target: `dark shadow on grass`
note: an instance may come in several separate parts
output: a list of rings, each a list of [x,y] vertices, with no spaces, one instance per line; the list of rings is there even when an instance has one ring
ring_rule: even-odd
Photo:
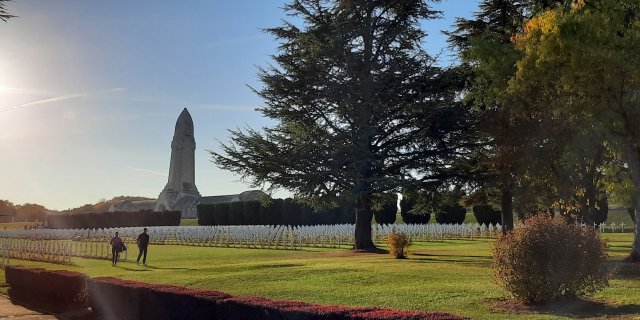
[[[137,269],[133,268],[125,267],[118,265],[116,265],[116,268],[119,268],[127,271],[142,272],[147,272],[152,270],[141,269]]]
[[[197,271],[198,269],[191,268],[173,267],[160,267],[148,265],[144,267],[143,268],[155,270],[182,270]]]
[[[447,263],[454,263],[469,264],[485,266],[491,266],[491,257],[483,256],[468,256],[446,255],[439,255],[420,253],[414,253],[410,255],[410,259],[415,261],[422,262]],[[418,258],[411,257],[416,255]],[[463,259],[468,258],[470,259]]]
[[[542,304],[533,304],[529,305],[515,301],[501,301],[497,302],[492,305],[492,309],[513,313],[548,314],[565,317],[575,318],[612,317],[616,316],[635,315],[640,314],[640,305],[636,304],[616,305],[608,304],[604,302],[581,299],[574,299],[570,300],[565,300]]]
[[[251,266],[247,269],[267,269],[280,268],[297,267],[306,266],[303,264],[261,264],[259,265]]]
[[[608,265],[611,270],[613,270],[613,279],[640,279],[640,263],[629,263],[622,261],[615,261],[613,262],[609,262]]]

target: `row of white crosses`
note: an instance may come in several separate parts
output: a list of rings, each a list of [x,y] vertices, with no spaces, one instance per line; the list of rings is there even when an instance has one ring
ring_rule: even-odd
[[[4,265],[8,265],[11,259],[27,260],[61,264],[70,264],[72,253],[70,243],[65,241],[49,240],[39,240],[10,238],[0,238],[0,262]]]
[[[351,247],[354,242],[353,233],[355,226],[351,224],[339,225],[293,226],[180,226],[148,227],[151,244],[165,244],[195,246],[299,250],[305,247]],[[3,259],[17,256],[27,259],[46,259],[67,262],[71,256],[98,259],[111,259],[111,252],[110,240],[117,231],[128,247],[135,245],[137,237],[142,231],[142,227],[127,227],[103,229],[48,229],[0,231],[0,254]],[[431,224],[421,225],[404,224],[372,225],[372,235],[375,242],[383,241],[390,232],[399,232],[407,234],[412,241],[436,241],[448,239],[471,239],[487,237],[494,237],[501,232],[501,226],[470,224],[451,225]],[[615,232],[624,230],[624,223],[617,224],[613,223],[608,226],[603,224],[596,226],[602,232],[608,231]],[[128,251],[124,251],[121,258],[126,260]],[[24,250],[24,255],[15,252]]]
[[[464,224],[394,224],[390,225],[378,225],[373,230],[373,238],[377,241],[384,241],[387,235],[392,232],[405,234],[413,241],[435,241],[449,239],[472,239],[482,237],[494,237],[501,232],[502,228],[500,224],[496,225]]]

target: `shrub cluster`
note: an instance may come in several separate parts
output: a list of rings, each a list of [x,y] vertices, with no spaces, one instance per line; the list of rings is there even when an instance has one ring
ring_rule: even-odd
[[[397,259],[406,258],[406,250],[411,244],[409,237],[403,233],[399,233],[393,232],[389,234],[388,233],[386,241],[389,248],[389,253]]]
[[[9,294],[11,298],[28,304],[55,312],[62,312],[82,308],[87,305],[86,296],[87,292],[85,282],[86,278],[85,274],[63,270],[51,270],[27,268],[19,266],[5,266],[5,272],[6,282],[10,285]]]
[[[501,223],[501,211],[495,209],[489,205],[473,205],[473,211],[474,215],[478,223],[482,225],[496,225]]]
[[[416,203],[411,199],[404,197],[400,202],[401,215],[403,220],[406,224],[428,224],[430,220],[431,216],[429,213],[416,213],[415,207]]]
[[[316,211],[312,208],[306,205],[296,202],[292,199],[272,199],[267,205],[263,205],[260,201],[235,202],[212,204],[202,204],[198,205],[198,221],[199,225],[303,225],[336,224],[355,223],[355,212],[353,206],[346,206]]]
[[[100,228],[130,227],[149,226],[179,226],[181,219],[181,215],[180,211],[165,211],[161,212],[145,211],[140,211],[136,212],[114,212],[92,213],[53,214],[47,215],[47,224],[49,228],[58,229]]]
[[[463,224],[466,217],[466,208],[456,204],[454,205],[442,205],[436,215],[436,219],[437,223],[442,224]]]
[[[527,303],[536,303],[591,294],[608,285],[609,275],[604,265],[607,259],[606,244],[592,227],[582,227],[576,224],[568,224],[560,219],[553,219],[545,215],[538,215],[529,218],[512,232],[498,237],[493,250],[493,267],[495,280],[516,298]]]

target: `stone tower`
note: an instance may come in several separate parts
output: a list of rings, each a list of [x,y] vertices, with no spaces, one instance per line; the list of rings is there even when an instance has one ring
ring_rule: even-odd
[[[173,210],[179,210],[186,205],[199,202],[200,196],[195,184],[195,147],[194,130],[193,121],[186,107],[179,116],[175,126],[174,134],[171,146],[172,151],[171,155],[169,175],[167,184],[159,196],[155,207],[155,211]]]

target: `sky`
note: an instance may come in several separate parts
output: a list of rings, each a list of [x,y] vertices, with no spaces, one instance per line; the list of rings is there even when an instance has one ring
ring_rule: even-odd
[[[260,30],[264,28],[279,26],[286,17],[282,10],[285,0],[138,1],[118,0],[19,0],[7,3],[6,9],[17,17],[0,24],[0,197],[16,204],[37,203],[54,210],[64,210],[120,195],[157,197],[167,182],[173,131],[178,115],[186,106],[194,119],[196,145],[196,185],[202,195],[234,194],[250,189],[239,177],[215,167],[207,150],[219,150],[219,142],[229,142],[227,130],[246,127],[261,128],[275,123],[254,110],[263,103],[249,87],[260,88],[256,69],[271,62],[270,55],[277,53],[277,41]],[[450,29],[456,16],[469,17],[477,7],[477,0],[444,0],[433,7],[444,12],[442,19],[422,23],[428,35],[423,46],[433,55],[443,52],[441,64],[449,64],[452,56],[446,52],[446,38],[440,31]]]

